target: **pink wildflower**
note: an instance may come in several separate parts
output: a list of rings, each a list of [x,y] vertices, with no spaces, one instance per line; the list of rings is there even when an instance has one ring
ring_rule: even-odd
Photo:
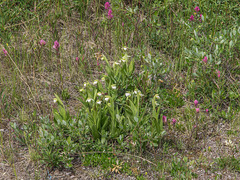
[[[197,107],[198,103],[198,101],[196,99],[194,102],[195,107]]]
[[[189,21],[194,21],[194,17],[195,16],[191,15]]]
[[[46,43],[42,38],[40,41],[40,45],[42,46],[46,44]]]
[[[122,27],[124,27],[124,22],[122,22]]]
[[[113,18],[112,11],[113,10],[109,9],[108,14],[108,18],[111,19]]]
[[[107,11],[110,7],[110,4],[111,3],[107,2],[105,4],[105,8]]]
[[[77,63],[79,60],[79,58],[77,56],[76,59]]]
[[[176,124],[176,120],[174,119],[172,119],[172,124],[175,125]]]
[[[3,49],[3,51],[5,55],[6,57],[8,53],[7,50]]]
[[[193,9],[197,12],[201,11],[200,10],[198,6],[197,6]]]
[[[206,113],[210,112],[208,111],[210,110],[206,109]]]
[[[217,70],[217,75],[219,79],[220,77],[220,72],[221,71]]]
[[[200,109],[198,108],[196,108],[196,113],[199,113]]]
[[[206,56],[205,56],[203,60],[202,58],[203,62],[207,63],[208,60]]]
[[[57,40],[56,42],[55,40],[53,48],[54,48],[57,52],[60,46]]]
[[[163,123],[167,123],[167,117],[163,115],[163,117],[162,120],[163,118]]]

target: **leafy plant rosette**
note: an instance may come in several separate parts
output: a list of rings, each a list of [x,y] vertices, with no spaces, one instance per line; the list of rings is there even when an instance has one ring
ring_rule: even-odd
[[[39,137],[37,140],[39,147],[40,151],[39,151],[41,158],[42,163],[46,163],[52,167],[56,167],[63,166],[68,168],[73,167],[71,163],[73,159],[72,155],[74,155],[79,148],[84,143],[82,139],[83,135],[85,131],[82,127],[82,121],[71,117],[69,111],[65,107],[63,103],[57,95],[55,95],[56,97],[53,101],[58,104],[58,109],[54,109],[53,112],[54,117],[53,122],[54,123],[50,122],[49,118],[42,118],[41,126],[40,126],[38,131],[39,133]]]
[[[145,75],[144,73],[136,75],[134,71],[135,69],[135,63],[133,59],[129,62],[127,53],[118,62],[114,62],[112,67],[105,56],[101,57],[106,63],[105,69],[106,73],[101,80],[96,80],[92,83],[84,83],[84,87],[80,91],[80,97],[79,99],[82,103],[91,134],[95,140],[100,139],[103,144],[108,139],[116,139],[120,142],[123,142],[123,137],[131,138],[132,144],[136,145],[136,143],[144,147],[148,142],[157,146],[157,143],[164,132],[162,120],[160,120],[160,107],[156,109],[157,101],[156,96],[152,97],[152,101],[147,101],[150,99],[145,99],[143,93],[136,87],[147,86],[142,80]],[[148,105],[152,103],[152,106]]]

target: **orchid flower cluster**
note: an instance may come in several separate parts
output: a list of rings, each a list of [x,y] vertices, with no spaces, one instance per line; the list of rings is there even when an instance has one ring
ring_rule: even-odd
[[[206,64],[207,64],[208,60],[207,56],[206,56],[201,60]],[[217,70],[216,69],[217,77],[220,78],[220,72],[221,71]]]
[[[189,19],[189,21],[193,21],[197,18],[197,15],[200,10],[200,9],[197,5],[194,9],[195,11],[194,15],[191,15]],[[199,17],[199,21],[202,22],[202,14],[200,14]],[[196,16],[194,16],[195,14]]]
[[[111,6],[109,2],[106,2],[105,5],[105,9],[108,10],[108,19],[112,20],[111,19],[113,18],[112,9],[110,8]]]
[[[200,112],[200,108],[198,106],[199,103],[198,100],[194,100],[194,104],[196,108],[196,113],[199,113]],[[207,108],[206,110],[205,110],[207,114],[209,111]]]
[[[167,116],[163,115],[162,118],[164,124],[167,124]],[[177,121],[174,117],[171,122],[172,125],[175,125]]]
[[[3,49],[4,54],[6,57],[8,53],[7,50]]]

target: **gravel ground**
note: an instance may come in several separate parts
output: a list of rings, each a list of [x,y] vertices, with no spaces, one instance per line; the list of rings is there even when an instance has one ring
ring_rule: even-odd
[[[68,179],[80,180],[95,179],[111,179],[128,180],[132,180],[136,179],[135,177],[122,174],[112,173],[106,175],[106,172],[104,172],[98,167],[94,168],[90,167],[85,167],[81,165],[81,162],[75,162],[71,171],[67,170],[61,170],[55,169],[49,173],[46,168],[42,165],[38,165],[32,162],[29,155],[28,148],[19,146],[16,143],[11,146],[17,147],[12,160],[8,161],[14,161],[14,166],[9,163],[3,160],[3,156],[0,156],[0,179],[5,180],[16,179],[15,173],[16,171],[17,179],[27,180],[34,179],[69,180]],[[225,125],[221,125],[219,130],[217,134],[213,136],[208,138],[204,141],[197,142],[197,146],[202,147],[206,147],[199,150],[186,149],[184,152],[178,153],[179,157],[186,156],[191,160],[195,160],[195,164],[190,169],[199,176],[197,179],[233,179],[240,179],[240,173],[238,172],[231,171],[227,169],[219,170],[214,162],[215,159],[221,157],[225,157],[234,155],[235,159],[240,157],[239,146],[239,136],[230,136],[226,134],[229,127]],[[145,168],[147,169],[142,168],[137,171],[141,174],[145,174],[145,171],[148,171],[147,175],[143,175],[148,179],[155,179],[158,177],[158,173],[154,171],[149,171],[150,167]],[[165,176],[167,180],[168,179],[173,179],[170,174],[166,172]],[[172,149],[170,149],[168,154],[173,154],[179,151]],[[166,155],[164,160],[168,158]]]

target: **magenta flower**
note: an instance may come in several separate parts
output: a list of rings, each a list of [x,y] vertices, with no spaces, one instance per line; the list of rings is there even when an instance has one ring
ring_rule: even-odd
[[[195,16],[191,15],[189,21],[194,21],[194,17]]]
[[[124,22],[122,22],[122,27],[124,27]]]
[[[206,109],[206,113],[210,112],[208,111],[210,110]]]
[[[197,12],[201,11],[200,10],[198,6],[197,6],[193,9]]]
[[[107,11],[110,7],[110,4],[111,3],[107,2],[105,4],[105,8]]]
[[[7,50],[3,49],[3,51],[5,55],[6,57],[8,53]]]
[[[207,63],[208,60],[206,56],[205,56],[203,60],[202,58],[203,62]]]
[[[163,117],[162,120],[163,118],[163,123],[167,123],[167,117],[163,115]]]
[[[113,18],[112,11],[113,10],[109,9],[108,14],[108,18],[111,19]]]
[[[176,121],[173,117],[172,122],[172,124],[175,125],[176,123]]]
[[[54,48],[57,52],[60,46],[57,40],[56,42],[55,40],[53,48]]]
[[[220,72],[221,71],[217,70],[217,75],[219,79],[220,77]]]
[[[79,60],[79,58],[77,56],[76,59],[77,63]]]
[[[194,102],[195,107],[197,107],[198,103],[198,101],[196,99]]]
[[[40,41],[40,45],[42,46],[46,44],[46,43],[42,38]]]
[[[200,109],[198,108],[196,108],[196,113],[199,113]]]

